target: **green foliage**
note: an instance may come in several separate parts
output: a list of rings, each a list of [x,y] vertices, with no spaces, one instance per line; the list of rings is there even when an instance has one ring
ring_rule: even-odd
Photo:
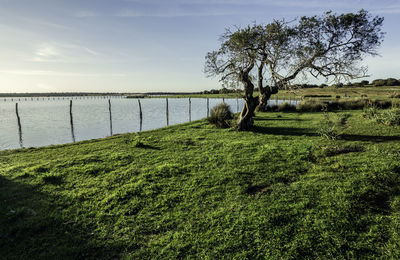
[[[296,106],[288,103],[289,102],[282,102],[284,103],[280,104],[277,110],[279,112],[291,112],[296,111]]]
[[[355,99],[326,101],[315,99],[306,99],[300,102],[297,108],[300,112],[315,112],[326,111],[347,110],[355,110],[362,109],[373,106],[380,108],[385,109],[392,107],[393,102],[389,100],[379,100],[363,98],[359,98]]]
[[[387,78],[389,79],[377,79],[373,81],[372,80],[372,85],[380,87],[381,86],[398,86],[400,85],[400,81],[396,79],[392,78]]]
[[[395,107],[391,109],[385,110],[381,110],[377,108],[373,106],[363,110],[363,117],[377,122],[383,124],[391,126],[400,125],[400,108]]]
[[[391,109],[385,110],[381,112],[379,117],[377,118],[377,122],[380,123],[391,126],[400,125],[400,109],[398,108],[395,108]]]
[[[335,140],[339,138],[347,126],[348,118],[352,115],[347,113],[343,114],[333,114],[326,112],[324,112],[323,119],[320,121],[318,130],[317,131],[320,136],[325,138],[329,140]]]
[[[395,92],[391,93],[389,97],[392,98],[400,98],[400,92]]]
[[[230,122],[233,118],[233,115],[231,111],[229,106],[225,103],[221,103],[211,109],[209,118],[207,119],[209,123],[210,123],[220,128],[227,128],[231,126]]]
[[[320,112],[324,109],[326,108],[326,103],[325,103],[322,101],[314,99],[306,99],[302,101],[301,101],[298,106],[297,109],[302,112]]]
[[[320,121],[319,128],[317,131],[320,136],[325,138],[329,140],[336,140],[339,136],[340,135],[339,130],[339,124],[335,121],[333,120],[329,114],[330,113],[325,112],[324,115],[323,120]]]

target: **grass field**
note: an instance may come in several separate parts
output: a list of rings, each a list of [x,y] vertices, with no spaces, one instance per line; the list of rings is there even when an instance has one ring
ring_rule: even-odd
[[[137,134],[129,134],[103,139],[49,147],[0,152],[0,256],[5,259],[95,259],[204,258],[270,259],[291,258],[400,258],[400,127],[382,125],[363,118],[361,111],[346,111],[349,117],[340,139],[333,141],[319,136],[318,132],[324,117],[323,113],[259,113],[255,119],[255,129],[251,132],[237,132],[231,129],[218,130],[203,120]]]

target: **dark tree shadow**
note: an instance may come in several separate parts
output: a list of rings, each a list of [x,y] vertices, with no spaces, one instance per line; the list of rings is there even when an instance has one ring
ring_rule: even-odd
[[[259,118],[255,117],[254,119],[258,121],[306,121],[303,119],[287,118],[280,117],[272,118]]]
[[[317,136],[319,135],[314,132],[313,133],[313,129],[302,128],[286,127],[270,127],[254,126],[251,130],[256,133],[268,134],[277,135],[298,136]]]
[[[121,245],[117,245],[110,243],[105,246],[101,243],[95,243],[103,240],[96,236],[94,230],[85,225],[78,219],[69,219],[61,213],[63,205],[57,205],[57,198],[53,198],[39,191],[35,187],[15,181],[9,180],[0,175],[0,199],[1,203],[0,212],[0,254],[2,259],[111,259],[118,258],[118,253],[126,249]]]
[[[340,137],[342,140],[353,141],[361,141],[380,142],[385,142],[396,141],[400,141],[400,136],[383,136],[365,135],[357,135],[349,134],[345,134]]]

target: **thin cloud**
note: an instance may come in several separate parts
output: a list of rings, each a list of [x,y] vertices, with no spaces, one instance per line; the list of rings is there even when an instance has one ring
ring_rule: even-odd
[[[19,17],[21,20],[27,23],[31,24],[35,24],[41,26],[52,28],[54,29],[71,30],[72,28],[68,26],[62,24],[51,22],[41,20],[37,19],[27,18],[23,17]]]
[[[73,62],[85,60],[89,60],[96,56],[99,56],[100,54],[94,50],[88,47],[74,44],[64,43],[43,43],[35,48],[31,61],[38,62]]]
[[[5,74],[11,75],[32,76],[53,76],[74,77],[122,77],[126,76],[125,74],[113,73],[82,73],[68,72],[64,72],[45,70],[0,70],[0,73]]]

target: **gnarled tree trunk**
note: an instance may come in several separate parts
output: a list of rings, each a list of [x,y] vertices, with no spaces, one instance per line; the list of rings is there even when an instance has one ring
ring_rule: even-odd
[[[268,86],[261,88],[259,90],[260,93],[258,97],[259,99],[259,105],[257,109],[258,111],[263,112],[267,111],[267,107],[268,101],[270,98],[272,94],[276,94],[278,92],[278,88],[277,87],[273,87]]]
[[[248,74],[252,67],[246,71],[244,71],[240,73],[240,79],[242,82],[244,86],[244,100],[245,102],[241,113],[238,119],[237,126],[237,130],[240,131],[249,130],[253,125],[253,118],[255,110],[258,105],[258,97],[253,97],[254,86],[250,79]]]
[[[255,110],[258,104],[258,98],[256,97],[252,97],[248,99],[245,98],[245,102],[242,110],[237,123],[237,130],[239,131],[250,130],[253,125],[253,118]]]

